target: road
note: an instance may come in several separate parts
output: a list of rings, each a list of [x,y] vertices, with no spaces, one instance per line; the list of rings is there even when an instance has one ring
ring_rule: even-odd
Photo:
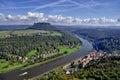
[[[0,80],[20,80],[27,79],[35,77],[39,75],[41,75],[58,67],[66,64],[69,63],[74,60],[86,55],[87,54],[93,49],[93,47],[88,41],[84,39],[79,37],[79,36],[76,35],[76,37],[77,37],[82,41],[82,45],[83,45],[81,49],[78,51],[74,53],[69,55],[62,58],[48,63],[34,67],[29,69],[25,70],[18,69],[7,73],[3,74],[0,75]]]

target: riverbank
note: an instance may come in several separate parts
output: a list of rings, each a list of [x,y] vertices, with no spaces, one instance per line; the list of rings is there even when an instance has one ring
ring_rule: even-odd
[[[83,45],[77,45],[76,47],[72,48],[72,49],[67,47],[61,46],[59,47],[60,51],[58,54],[61,54],[61,56],[57,56],[52,58],[53,59],[49,59],[45,61],[33,64],[26,67],[23,67],[22,70],[25,70],[39,65],[45,64],[52,61],[56,60],[71,54],[79,50],[82,46]],[[58,55],[56,54],[52,56]],[[52,57],[51,55],[50,57]],[[66,52],[66,53],[65,54],[65,52]]]
[[[15,62],[11,64],[9,63],[10,62],[3,59],[4,60],[0,60],[1,64],[0,63],[1,69],[0,70],[0,74],[12,71],[13,70],[17,69],[21,67],[23,68],[21,69],[23,70],[31,68],[35,66],[36,66],[50,62],[61,58],[66,56],[72,53],[77,51],[78,50],[83,46],[81,45],[77,45],[76,47],[72,48],[73,49],[66,47],[68,46],[64,47],[66,46],[59,46],[60,52],[55,54],[51,56],[48,57],[50,57],[54,56],[58,54],[60,54],[60,56],[53,57],[52,59],[49,59],[45,61],[41,62],[26,66],[27,67],[22,67],[24,66],[28,64],[26,62],[24,63]],[[35,54],[37,52],[34,50],[32,51],[27,55],[30,56],[30,58],[32,54]],[[5,67],[9,66],[8,65],[12,67],[5,68]],[[65,55],[64,52],[67,52]],[[3,68],[2,69],[2,67],[3,67]],[[3,69],[4,68],[6,69]],[[30,54],[30,55],[29,55],[29,54]]]
[[[81,38],[78,38],[81,40],[82,44],[82,46],[80,50],[76,52],[66,56],[57,60],[50,62],[49,63],[40,65],[26,70],[19,70],[12,72],[7,73],[0,75],[0,80],[2,78],[4,80],[18,80],[29,79],[35,77],[39,75],[41,75],[58,67],[66,64],[69,63],[74,60],[79,58],[80,57],[85,55],[89,53],[93,48],[92,46],[88,41]],[[23,73],[25,72],[29,73],[28,74],[21,76],[17,76]]]
[[[105,56],[107,57],[100,59],[102,58],[100,58],[96,60],[92,60],[88,65],[87,63],[86,67],[82,68],[80,68],[76,71],[70,74],[66,74],[66,72],[60,67],[49,73],[40,78],[36,79],[37,80],[50,80],[48,79],[53,80],[120,80],[120,75],[119,77],[120,71],[119,73],[120,67],[120,56]]]

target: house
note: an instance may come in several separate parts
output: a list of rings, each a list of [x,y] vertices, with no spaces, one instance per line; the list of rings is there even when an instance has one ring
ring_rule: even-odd
[[[66,71],[66,74],[70,74],[70,71]]]
[[[10,34],[6,34],[6,37],[11,37],[11,35]]]

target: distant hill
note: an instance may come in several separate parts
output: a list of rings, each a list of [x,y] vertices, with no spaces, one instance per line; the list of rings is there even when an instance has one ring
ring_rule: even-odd
[[[0,25],[0,30],[12,30],[21,29],[25,29],[31,26],[32,25]]]
[[[46,30],[53,31],[58,30],[58,29],[49,23],[44,23],[46,22],[40,23],[41,22],[37,23],[33,23],[35,24],[27,29],[41,30]]]

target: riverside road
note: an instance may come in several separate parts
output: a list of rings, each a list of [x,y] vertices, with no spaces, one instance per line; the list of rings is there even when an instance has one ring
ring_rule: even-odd
[[[35,67],[25,70],[18,69],[7,73],[1,74],[0,75],[0,80],[22,80],[31,78],[35,77],[39,75],[45,74],[45,73],[54,69],[60,66],[62,66],[68,63],[69,63],[74,60],[84,56],[90,52],[93,48],[92,44],[91,44],[86,40],[82,38],[80,38],[80,37],[76,35],[76,37],[77,37],[81,40],[82,44],[82,48],[78,51],[69,55],[54,61],[41,65]]]

